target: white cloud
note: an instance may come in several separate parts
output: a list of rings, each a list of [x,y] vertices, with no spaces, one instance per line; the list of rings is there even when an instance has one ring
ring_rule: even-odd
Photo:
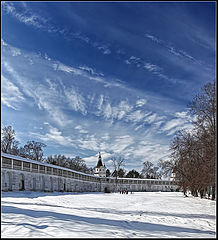
[[[84,72],[76,68],[71,67],[63,64],[59,62],[60,63],[53,64],[54,69],[56,70],[63,71],[68,73],[72,73],[78,75],[83,75],[84,73]]]
[[[87,149],[89,150],[96,151],[98,152],[100,148],[99,145],[98,137],[97,139],[94,134],[91,135],[86,135],[85,138],[79,139],[78,142],[78,146],[83,149]]]
[[[170,130],[167,134],[168,136],[171,135],[175,134],[177,131],[184,130],[188,131],[192,129],[193,129],[193,125],[189,123],[185,123],[185,124],[174,128]]]
[[[128,115],[126,119],[128,121],[136,122],[140,122],[146,115],[142,112],[140,111],[142,110],[137,110],[133,112],[132,112],[129,114]]]
[[[151,116],[146,117],[145,121],[151,124],[152,123],[156,120],[157,116],[157,114],[155,113],[153,114],[149,115]]]
[[[59,125],[64,126],[68,124],[72,123],[72,120],[68,120],[66,116],[63,113],[60,106],[60,99],[64,100],[64,98],[58,91],[55,86],[54,84],[52,89],[50,86],[50,91],[48,91],[47,86],[42,84],[37,83],[39,82],[30,81],[25,77],[18,74],[9,63],[5,61],[4,64],[5,69],[6,69],[17,82],[22,88],[23,92],[29,97],[33,99],[40,110],[44,109],[45,110],[47,111],[52,120],[52,121],[56,121]],[[47,81],[44,82],[48,82],[48,78]]]
[[[176,51],[174,47],[170,46],[171,47],[168,47],[169,52],[177,56],[181,56],[181,54],[177,51]]]
[[[67,102],[71,108],[75,111],[79,111],[84,115],[86,115],[87,112],[86,107],[85,100],[82,96],[82,95],[78,93],[75,89],[71,88],[70,90],[66,89],[64,91],[66,98]]]
[[[6,106],[15,110],[17,110],[20,108],[18,107],[20,103],[24,102],[24,100],[25,100],[23,95],[17,86],[11,82],[6,78],[3,75],[2,78],[2,89],[1,91],[2,95],[1,100],[2,98],[2,103],[6,105]]]
[[[98,73],[92,68],[85,65],[81,66],[78,68],[84,71],[88,71],[87,72],[93,75],[101,76],[105,76],[104,75],[103,73]]]
[[[152,123],[157,127],[155,128],[160,128],[160,126],[165,122],[163,121],[159,121]]]
[[[140,99],[136,101],[136,107],[140,107],[144,106],[147,102],[147,100],[145,99]]]
[[[84,35],[79,32],[74,32],[76,33],[70,33],[70,35],[77,39],[78,39],[86,43],[89,43],[90,42],[90,38]],[[60,32],[61,34],[64,30],[64,29],[63,28]],[[65,29],[65,33],[67,32]]]
[[[80,132],[78,133],[83,133],[87,134],[89,132],[81,127],[83,126],[78,125],[74,128]]]
[[[107,55],[111,54],[111,50],[109,49],[107,45],[99,45],[101,46],[97,46],[97,49],[101,51],[102,51],[102,53]]]
[[[145,34],[145,38],[146,37],[157,43],[161,43],[163,41],[154,36],[149,34]]]
[[[9,14],[11,14],[21,22],[27,25],[31,25],[37,28],[45,28],[45,26],[47,22],[47,20],[41,16],[37,15],[38,14],[34,14],[30,11],[26,11],[28,10],[26,9],[22,12],[18,12],[16,8],[14,6],[12,2],[7,3],[7,2],[3,4],[3,9]]]
[[[178,118],[174,118],[165,123],[166,124],[161,127],[163,128],[160,128],[160,131],[167,132],[167,136],[175,134],[176,131],[184,129],[189,130],[193,128],[193,125],[191,124],[192,118],[189,116],[187,111],[182,111],[184,112],[176,112],[175,115]]]
[[[144,60],[135,56],[131,56],[128,60],[125,60],[125,63],[128,64],[132,64],[139,68],[140,68],[144,69],[157,76],[168,81],[169,81],[173,83],[177,83],[178,81],[178,80],[171,78],[168,76],[162,73],[163,71],[163,69],[159,66],[152,63],[145,62]]]
[[[107,133],[106,133],[100,138],[103,139],[105,142],[105,140],[109,140],[110,138],[109,134]]]
[[[163,131],[167,131],[170,130],[175,127],[180,126],[184,124],[184,120],[179,118],[175,119],[173,119],[167,122],[162,128]]]
[[[99,106],[97,106],[100,111],[102,108],[103,103],[104,99],[104,96],[101,94],[99,98],[98,105]]]
[[[100,95],[100,97],[98,103],[98,109],[101,110],[97,112],[97,115],[100,116],[102,115],[105,119],[109,119],[113,120],[116,119],[120,120],[124,118],[128,112],[129,112],[134,108],[130,105],[129,105],[127,101],[123,100],[117,105],[112,106],[112,104],[108,101],[110,100],[105,99],[103,95]]]
[[[21,55],[21,53],[20,49],[13,47],[10,48],[12,56],[17,56]]]
[[[123,82],[121,80],[117,79],[116,80],[103,78],[104,74],[100,73],[94,72],[94,70],[88,67],[81,67],[77,68],[65,65],[59,62],[57,62],[52,64],[54,70],[57,71],[61,71],[66,72],[71,74],[75,74],[75,75],[84,77],[94,81],[98,83],[100,83],[104,85],[104,87],[112,87],[125,88],[125,86]],[[93,74],[94,73],[96,74]]]
[[[112,160],[108,160],[107,163],[108,164],[110,165],[114,163],[113,162]]]
[[[129,60],[138,61],[140,60],[140,58],[133,56],[132,55],[129,59]]]
[[[98,154],[95,155],[87,157],[83,157],[83,161],[84,160],[89,163],[93,163],[94,166],[93,167],[97,165],[98,155]]]
[[[170,44],[160,39],[159,39],[156,37],[149,34],[145,34],[145,38],[146,37],[150,39],[156,43],[157,43],[161,46],[165,48],[172,54],[177,57],[186,59],[191,60],[191,61],[200,65],[203,65],[203,62],[196,59],[192,56],[183,50],[179,49],[178,49]]]
[[[97,154],[87,157],[82,158],[87,162],[89,163],[93,163],[93,167],[97,165],[99,153],[95,153]],[[107,168],[108,163],[110,166],[110,161],[108,161],[106,160],[112,156],[112,154],[104,151],[102,151],[101,154],[103,164],[105,164]]]
[[[43,54],[37,56],[31,53],[25,53],[26,57],[24,60],[23,50],[18,57],[20,61],[13,60],[11,51],[5,51],[6,59],[3,64],[4,70],[11,78],[18,88],[26,95],[33,100],[33,107],[38,105],[40,109],[36,108],[35,109],[41,122],[44,122],[44,128],[48,128],[48,132],[43,135],[39,135],[40,139],[49,142],[78,149],[85,155],[90,154],[89,162],[91,157],[101,151],[107,153],[105,159],[112,154],[117,153],[123,154],[130,161],[138,161],[143,160],[147,157],[151,157],[152,161],[158,159],[158,152],[162,151],[162,145],[165,145],[168,140],[162,142],[158,145],[154,140],[160,136],[166,137],[174,131],[180,125],[162,121],[166,117],[159,114],[167,108],[173,112],[173,107],[163,98],[136,90],[128,88],[119,88],[125,84],[117,80],[110,81],[109,77],[99,75],[95,69],[82,65],[78,69],[72,66],[68,66],[56,61],[46,59]],[[186,120],[185,112],[178,112],[174,111],[174,118]],[[29,65],[21,67],[22,61],[26,63],[28,57],[32,58],[34,62],[34,66]],[[138,144],[141,139],[149,140],[154,146]],[[107,83],[114,87],[119,86],[113,89],[104,88]],[[94,87],[87,90],[87,84]],[[41,68],[45,70],[46,74],[42,73]],[[65,133],[72,134],[73,138]],[[77,114],[72,112],[77,110]],[[96,157],[93,161],[96,163]]]
[[[137,131],[143,127],[144,125],[145,124],[142,124],[138,125],[136,128],[135,126],[135,131]]]
[[[107,103],[103,111],[103,114],[104,118],[108,119],[112,117],[112,112],[113,114],[112,109],[112,108],[110,104],[111,103]]]
[[[122,135],[120,136],[115,138],[115,139],[110,145],[110,150],[114,152],[115,153],[122,153],[126,152],[124,150],[130,146],[132,144],[134,144],[134,140],[132,136],[128,135]]]
[[[31,134],[36,136],[43,141],[47,142],[51,142],[64,146],[75,147],[75,140],[68,136],[63,136],[63,133],[58,129],[54,127],[52,127],[49,123],[49,132],[43,135],[38,133],[31,133]]]
[[[187,112],[185,111],[181,112],[177,112],[176,111],[175,116],[181,118],[185,118],[189,117]]]
[[[144,66],[144,68],[148,70],[149,71],[153,72],[154,71],[155,72],[163,70],[158,66],[154,64],[149,63],[145,63]]]

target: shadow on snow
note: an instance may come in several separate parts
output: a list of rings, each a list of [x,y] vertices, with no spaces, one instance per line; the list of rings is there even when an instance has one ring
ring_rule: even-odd
[[[21,214],[31,217],[37,218],[48,217],[53,218],[57,220],[70,221],[82,222],[90,224],[96,224],[108,226],[114,226],[121,227],[128,230],[128,229],[132,229],[141,231],[145,231],[168,232],[185,232],[203,234],[211,234],[215,235],[215,231],[206,231],[190,228],[180,227],[174,226],[170,226],[159,224],[146,223],[144,222],[130,221],[114,220],[99,218],[78,216],[70,214],[56,213],[48,211],[39,211],[23,209],[15,207],[9,206],[2,206],[2,213],[6,213]]]

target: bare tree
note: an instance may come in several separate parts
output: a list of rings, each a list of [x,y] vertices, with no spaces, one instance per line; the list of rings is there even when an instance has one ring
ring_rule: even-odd
[[[197,196],[198,182],[198,177],[197,175],[199,171],[199,158],[196,146],[196,141],[192,134],[183,130],[183,131],[178,132],[176,136],[172,142],[170,148],[172,151],[171,158],[173,166],[172,167],[174,171],[175,173],[176,171],[176,179],[178,184],[183,189],[184,195],[188,189],[191,191],[194,196]]]
[[[149,161],[145,161],[143,164],[143,168],[141,172],[142,172],[143,176],[146,178],[151,178],[151,177],[154,172],[153,173],[153,168],[154,164],[153,163]]]
[[[78,156],[77,156],[71,160],[70,168],[74,170],[83,172],[88,173],[90,172],[90,168],[89,170],[88,167],[86,165],[85,160],[84,160]]]
[[[18,146],[19,142],[16,140],[15,139],[15,130],[11,127],[13,126],[7,126],[2,129],[2,133],[1,148],[2,152],[8,153],[16,155],[18,154]]]
[[[86,173],[88,173],[92,174],[93,170],[93,169],[87,167],[85,160],[84,160],[78,156],[74,157],[76,158],[71,158],[64,156],[66,155],[62,155],[58,154],[60,155],[49,156],[47,157],[46,162],[52,164],[57,165],[59,166],[68,168],[74,170]]]
[[[43,147],[47,147],[46,146],[44,143],[32,141],[28,141],[26,145],[25,143],[23,150],[24,148],[24,155],[29,158],[37,161],[42,161],[43,159]]]
[[[194,119],[193,124],[194,128],[191,132],[183,131],[178,132],[172,142],[170,148],[172,152],[171,156],[171,160],[168,165],[176,174],[176,180],[185,193],[189,189],[194,197],[200,195],[202,198],[209,189],[212,194],[212,199],[215,199],[216,177],[216,105],[215,82],[206,84],[202,89],[202,93],[197,95],[189,105],[190,111]]]
[[[201,153],[203,157],[203,162],[204,178],[207,183],[212,189],[212,199],[215,199],[216,177],[216,87],[215,82],[209,83],[202,87],[202,92],[196,96],[193,100],[189,105],[190,111],[191,114],[197,118],[193,123],[195,127],[195,135],[199,142],[201,146]]]
[[[116,190],[117,192],[117,183],[118,181],[117,182],[118,175],[119,170],[120,172],[121,167],[124,167],[125,165],[125,160],[122,156],[118,156],[117,158],[117,156],[113,156],[111,160],[112,160],[113,170],[115,171],[112,171],[116,174],[114,174],[115,178]]]
[[[193,123],[197,129],[200,129],[204,131],[209,131],[215,141],[216,131],[216,91],[215,80],[213,83],[209,83],[203,86],[202,89],[202,93],[196,95],[192,101],[188,105],[191,114],[197,118],[193,121]]]
[[[159,171],[160,177],[170,177],[172,174],[174,169],[174,165],[170,159],[169,160],[165,160],[165,161],[161,159],[160,159],[157,164],[158,168],[159,166]]]

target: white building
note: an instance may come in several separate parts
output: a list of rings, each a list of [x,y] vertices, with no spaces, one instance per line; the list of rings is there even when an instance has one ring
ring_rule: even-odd
[[[106,177],[106,168],[104,163],[104,167],[103,165],[101,155],[99,151],[99,153],[98,162],[96,168],[95,166],[95,171],[94,175],[97,176],[102,177]]]

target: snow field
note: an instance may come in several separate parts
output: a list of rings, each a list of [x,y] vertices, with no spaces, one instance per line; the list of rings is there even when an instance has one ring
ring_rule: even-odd
[[[2,237],[15,238],[21,237],[54,238],[66,237],[71,238],[148,238],[182,238],[186,237],[195,238],[216,238],[216,202],[211,200],[196,198],[191,196],[184,198],[182,193],[178,192],[137,192],[127,194],[113,193],[57,193],[27,192],[2,192]]]

